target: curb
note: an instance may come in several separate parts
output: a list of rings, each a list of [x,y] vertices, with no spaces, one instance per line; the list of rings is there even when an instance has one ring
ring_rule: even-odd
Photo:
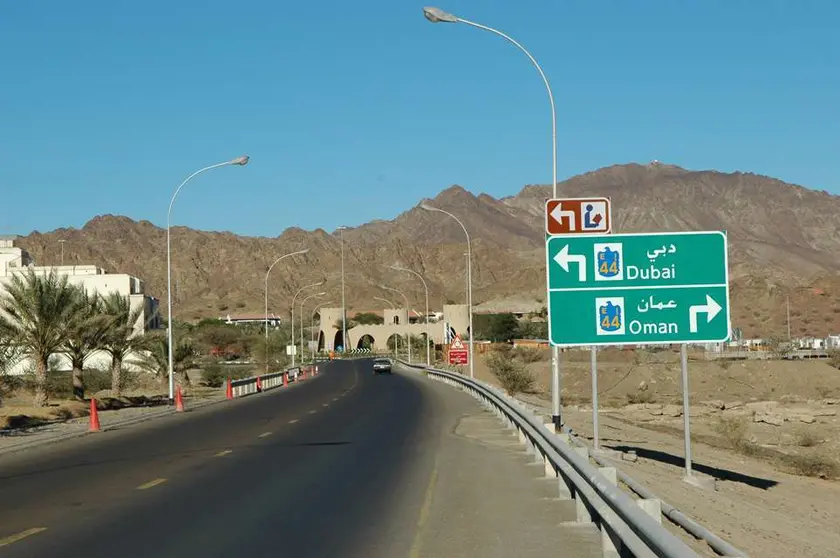
[[[16,453],[40,446],[45,446],[70,440],[97,433],[84,430],[79,432],[64,433],[36,440],[10,445],[0,449],[0,457]],[[103,426],[100,432],[105,432],[119,429],[123,427],[133,425],[176,413],[175,408],[168,408],[129,419],[119,420]],[[188,412],[194,409],[198,409],[225,401],[227,400],[223,397],[219,398],[205,399],[198,401],[189,408]]]

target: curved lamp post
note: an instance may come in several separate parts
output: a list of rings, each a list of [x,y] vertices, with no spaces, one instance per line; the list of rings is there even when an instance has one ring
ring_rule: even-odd
[[[341,251],[341,295],[342,317],[342,352],[346,352],[347,339],[346,326],[345,286],[344,254],[343,230],[348,227],[344,226],[339,226],[338,228],[340,237]]]
[[[550,84],[543,70],[533,55],[518,42],[503,32],[493,28],[460,18],[435,7],[425,7],[423,11],[426,19],[433,23],[461,23],[490,32],[501,37],[513,45],[526,55],[538,72],[546,88],[550,105],[551,113],[552,139],[552,197],[557,199],[557,166],[556,111],[554,98]],[[552,351],[552,420],[557,430],[561,427],[560,376],[560,350],[553,346]],[[592,347],[593,357],[595,349]]]
[[[168,362],[169,396],[170,401],[174,398],[173,351],[173,323],[172,300],[171,259],[171,214],[173,205],[176,198],[181,189],[194,177],[206,171],[225,166],[245,166],[249,161],[249,156],[242,156],[237,158],[205,167],[196,171],[187,177],[176,189],[171,198],[167,214],[167,289],[168,323],[167,331],[168,343]]]
[[[265,276],[265,369],[266,375],[269,371],[269,356],[270,354],[268,328],[268,282],[270,273],[275,265],[285,258],[296,255],[305,254],[309,252],[309,248],[303,250],[283,255],[276,259],[269,267]]]
[[[426,210],[439,212],[449,216],[457,222],[462,228],[467,240],[467,281],[468,285],[467,296],[468,313],[469,321],[469,365],[470,377],[474,379],[474,353],[473,340],[474,336],[473,323],[472,288],[471,267],[471,243],[469,234],[463,223],[456,217],[452,214],[424,203],[420,207]]]
[[[294,330],[295,326],[294,313],[295,301],[298,295],[304,290],[312,287],[319,286],[325,283],[323,279],[322,281],[301,287],[295,294],[293,297],[291,307],[291,339],[293,346],[295,343],[295,334]],[[295,355],[293,352],[292,357],[292,366],[295,367]],[[303,353],[303,347],[301,344],[301,349]],[[301,334],[301,340],[302,338],[302,332]],[[301,318],[302,321],[302,315]]]
[[[401,291],[397,289],[383,285],[379,285],[379,288],[391,291],[396,293],[402,296],[405,302],[405,306],[407,313],[408,324],[405,325],[410,326],[410,307],[408,299],[406,295]],[[411,338],[410,327],[407,335],[408,355],[408,362],[410,365],[412,361],[411,354]]]
[[[422,275],[415,271],[410,269],[393,265],[388,267],[394,270],[407,272],[412,274],[419,278],[424,286],[425,294],[425,306],[426,342],[426,363],[427,367],[430,366],[430,349],[429,345],[431,341],[429,326],[429,297],[428,288],[425,280]]]

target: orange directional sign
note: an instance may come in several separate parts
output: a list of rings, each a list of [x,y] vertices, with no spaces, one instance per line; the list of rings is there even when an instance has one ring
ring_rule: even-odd
[[[569,198],[567,199],[550,199],[546,201],[546,234],[551,235],[559,235],[589,233],[600,234],[609,234],[612,228],[611,217],[611,206],[609,198]]]

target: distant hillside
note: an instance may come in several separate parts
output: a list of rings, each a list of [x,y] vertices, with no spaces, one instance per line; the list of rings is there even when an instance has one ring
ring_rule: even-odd
[[[617,165],[571,178],[558,186],[561,196],[607,195],[613,199],[615,232],[639,232],[726,229],[729,234],[735,324],[748,335],[782,334],[785,330],[785,296],[791,297],[793,331],[823,335],[840,329],[840,197],[750,173],[699,172],[656,163]],[[231,312],[262,312],[265,269],[278,255],[307,246],[311,251],[307,256],[282,262],[271,271],[270,308],[287,313],[292,296],[301,286],[325,278],[331,300],[340,301],[340,246],[337,234],[291,228],[276,238],[255,238],[174,227],[172,236],[176,306],[176,315],[192,319]],[[412,276],[386,269],[397,261],[422,273],[428,281],[434,308],[448,300],[464,301],[464,233],[452,219],[414,207],[390,221],[379,220],[345,232],[348,307],[375,308],[382,305],[372,297],[393,298],[375,287],[382,282],[404,290],[419,309],[423,302],[422,286]],[[543,208],[550,186],[526,186],[517,195],[499,199],[483,194],[477,196],[458,186],[451,186],[430,202],[459,216],[473,237],[474,301],[495,307],[542,307],[545,294]],[[20,241],[40,263],[55,263],[61,250],[57,239],[65,239],[65,262],[91,263],[143,277],[151,294],[165,299],[165,231],[146,221],[137,222],[123,216],[97,216],[80,229],[61,229],[47,233],[34,232]]]

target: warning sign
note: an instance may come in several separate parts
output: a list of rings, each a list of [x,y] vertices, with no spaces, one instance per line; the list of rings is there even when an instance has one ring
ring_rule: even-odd
[[[464,365],[468,364],[468,351],[461,339],[459,335],[456,334],[450,346],[449,353],[449,365]]]

